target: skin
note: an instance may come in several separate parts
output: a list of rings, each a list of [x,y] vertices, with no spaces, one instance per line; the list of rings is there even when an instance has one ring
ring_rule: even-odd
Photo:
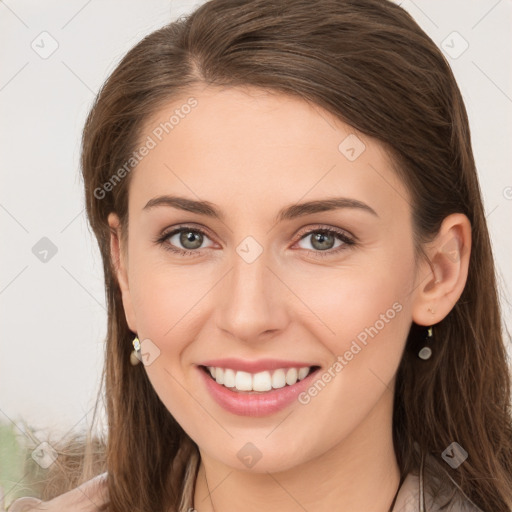
[[[285,512],[338,510],[387,512],[399,483],[399,471],[392,443],[392,412],[395,377],[412,320],[425,327],[439,322],[452,310],[466,283],[471,237],[469,220],[461,213],[446,217],[435,240],[424,247],[430,259],[415,263],[409,194],[393,170],[392,163],[378,141],[358,133],[316,105],[289,96],[256,89],[204,87],[169,103],[143,125],[141,141],[193,95],[199,104],[134,168],[129,191],[129,229],[127,246],[121,242],[117,215],[110,214],[111,248],[128,325],[140,340],[149,339],[161,353],[144,369],[162,402],[200,448],[201,460],[193,504],[198,512],[247,510]],[[356,336],[377,321],[397,301],[402,308],[323,389],[305,405],[296,402],[277,413],[263,417],[241,417],[224,410],[209,397],[195,365],[219,357],[295,359],[320,365],[323,371],[349,349]],[[321,212],[277,223],[273,220],[280,208],[300,202],[341,196],[359,200],[372,208],[377,215],[353,207]],[[195,256],[179,256],[153,241],[171,227],[183,224],[207,231]],[[166,193],[214,203],[224,214],[223,221],[165,206],[142,211],[148,200]],[[335,238],[323,252],[310,231],[320,228],[339,228],[358,241],[335,254],[342,242]],[[349,161],[337,146],[350,134],[356,134],[366,147],[355,161]],[[250,265],[235,250],[248,235],[252,236],[264,250]],[[261,459],[250,469],[236,455],[249,441],[261,452]],[[190,251],[193,243],[182,245],[178,233],[165,242]]]

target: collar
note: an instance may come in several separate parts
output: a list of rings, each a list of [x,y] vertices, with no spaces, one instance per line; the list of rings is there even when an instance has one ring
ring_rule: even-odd
[[[420,465],[418,475],[412,472],[407,475],[398,493],[392,512],[437,512],[441,511],[452,512],[483,512],[463,492],[446,471],[435,459],[432,455],[428,454],[426,458]],[[426,484],[427,478],[431,480],[437,490],[434,496],[431,492],[430,487]],[[448,498],[454,490],[453,498]],[[445,506],[446,501],[450,503]]]
[[[409,473],[406,477],[398,493],[392,512],[424,512],[425,508],[425,500],[423,488],[423,474],[421,471],[419,476]]]
[[[392,512],[415,512],[440,511],[440,502],[433,497],[425,486],[425,477],[424,464],[421,464],[417,475],[411,472],[407,475],[399,489]],[[456,496],[453,504],[447,509],[443,507],[446,512],[483,512],[471,500],[460,491]],[[40,499],[29,497],[23,497],[14,501],[8,509],[9,512],[23,512],[32,510],[32,508],[42,503]],[[431,455],[427,455],[426,464],[432,466],[435,474],[440,472],[435,470],[435,465]],[[91,483],[96,480],[107,477],[107,472],[105,472],[90,481]],[[453,481],[446,473],[446,478],[442,478],[444,482]],[[193,493],[188,499],[192,500]],[[190,461],[194,460],[193,456]]]

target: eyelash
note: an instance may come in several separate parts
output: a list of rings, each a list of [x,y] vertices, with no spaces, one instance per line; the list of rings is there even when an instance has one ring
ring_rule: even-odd
[[[298,238],[297,242],[310,235],[315,233],[330,234],[336,235],[344,244],[335,249],[331,249],[323,251],[316,251],[305,249],[308,253],[312,253],[316,256],[323,257],[328,257],[337,254],[351,246],[357,246],[356,241],[348,236],[344,231],[333,228],[317,227],[300,234]],[[190,232],[199,233],[209,238],[208,234],[202,229],[190,226],[181,226],[157,238],[154,242],[160,245],[166,250],[182,256],[197,256],[200,249],[192,250],[185,250],[176,248],[168,243],[167,242],[168,238],[178,233],[189,231]]]

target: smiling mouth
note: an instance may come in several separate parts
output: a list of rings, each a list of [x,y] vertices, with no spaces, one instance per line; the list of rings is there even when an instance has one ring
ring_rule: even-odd
[[[200,368],[214,381],[233,392],[247,394],[260,394],[265,393],[286,387],[290,387],[309,376],[313,373],[320,369],[320,366],[315,366],[296,368],[284,368],[254,373],[233,370],[228,368],[208,367],[200,365]]]

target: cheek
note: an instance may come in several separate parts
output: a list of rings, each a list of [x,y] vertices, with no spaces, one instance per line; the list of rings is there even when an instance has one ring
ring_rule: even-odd
[[[328,271],[324,277],[304,279],[297,291],[297,295],[307,298],[308,311],[304,312],[297,316],[299,322],[321,342],[331,355],[333,363],[340,355],[345,377],[358,380],[360,385],[364,385],[364,379],[372,379],[371,370],[387,383],[392,379],[399,363],[411,322],[411,313],[410,294],[414,270],[413,259],[404,254],[401,260],[391,257],[382,259],[380,264],[376,260],[372,266]]]
[[[191,266],[175,264],[171,264],[160,256],[156,258],[148,254],[137,258],[137,265],[131,278],[130,289],[134,308],[137,314],[137,323],[139,331],[146,337],[153,337],[157,340],[170,340],[177,341],[181,338],[180,333],[194,316],[196,310],[201,307],[201,299],[212,285],[205,277],[207,272],[199,272]]]
[[[152,261],[148,266],[140,265],[132,280],[131,290],[134,306],[137,316],[137,323],[140,339],[150,339],[155,346],[157,355],[149,365],[144,367],[153,388],[167,409],[179,423],[189,428],[191,401],[190,386],[187,380],[190,376],[187,372],[183,355],[191,341],[197,337],[200,326],[194,321],[202,305],[201,298],[205,293],[198,282],[193,282],[188,278],[191,272],[184,269],[172,268],[167,265],[155,265]]]
[[[384,395],[392,389],[394,377],[400,362],[410,324],[411,312],[407,293],[409,284],[408,271],[398,274],[367,273],[344,281],[344,285],[328,294],[309,295],[311,308],[319,312],[324,324],[315,330],[318,339],[331,354],[331,362],[321,372],[316,380],[301,398],[304,408],[304,421],[314,421],[326,426],[322,434],[326,440],[339,439],[349,434],[369,413]],[[315,318],[306,326],[311,332],[313,323],[319,324]]]
[[[366,328],[377,323],[378,331],[384,331],[383,327],[389,325],[388,320],[393,320],[398,317],[397,310],[405,308],[409,302],[413,276],[412,267],[405,262],[396,270],[387,265],[367,267],[357,269],[351,268],[338,270],[331,269],[323,275],[312,275],[306,278],[302,277],[300,284],[295,278],[297,295],[302,298],[306,307],[317,316],[317,320],[324,324],[324,328],[322,338],[328,338],[330,332],[332,339],[353,337]]]

